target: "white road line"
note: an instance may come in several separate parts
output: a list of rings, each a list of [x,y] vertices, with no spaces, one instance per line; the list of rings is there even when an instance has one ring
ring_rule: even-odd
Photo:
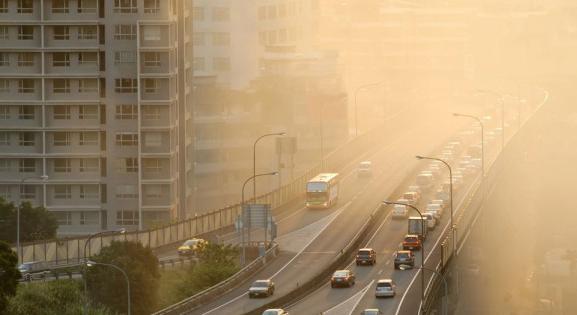
[[[326,314],[330,314],[330,312],[334,311],[337,309],[350,302],[355,298],[359,299],[356,301],[352,310],[349,314],[351,314],[362,299],[364,295],[372,285],[375,281],[373,279],[370,283],[358,292],[344,301],[338,304],[323,312],[322,313],[323,315]],[[338,314],[343,314],[339,312]]]

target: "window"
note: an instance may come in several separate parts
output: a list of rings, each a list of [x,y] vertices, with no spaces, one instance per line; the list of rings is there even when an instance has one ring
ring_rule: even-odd
[[[54,52],[52,55],[52,65],[55,67],[66,67],[70,66],[70,54],[66,52]]]
[[[95,211],[91,211],[87,212],[86,211],[82,211],[81,213],[80,211],[80,225],[98,225],[99,223],[99,213]],[[85,198],[88,199],[96,199],[94,198]]]
[[[158,185],[146,185],[144,190],[145,197],[151,199],[158,199],[162,198],[162,187]]]
[[[31,25],[21,25],[19,26],[18,27],[18,40],[33,40],[34,36],[34,27]]]
[[[0,66],[9,66],[9,57],[8,53],[0,53]]]
[[[144,13],[152,14],[156,14],[160,12],[160,0],[144,0]]]
[[[123,173],[133,173],[138,172],[138,159],[136,158],[124,158],[117,161],[119,161],[119,165],[118,170]]]
[[[0,79],[0,93],[5,93],[10,91],[10,84],[9,86],[10,81],[6,79]]]
[[[96,65],[97,63],[97,53],[87,52],[80,52],[78,58],[79,56],[79,64],[83,65],[85,64],[89,64]]]
[[[68,79],[55,79],[53,82],[53,93],[70,93],[70,80]]]
[[[136,61],[136,53],[133,51],[116,51],[115,54],[115,64],[130,63],[135,63]]]
[[[98,199],[99,195],[99,192],[98,185],[80,185],[80,198],[83,199]]]
[[[80,105],[79,108],[79,119],[87,120],[96,119],[98,118],[98,108],[97,106],[89,105]]]
[[[98,92],[98,81],[94,79],[80,79],[79,81],[79,85],[78,92],[81,93],[91,93]]]
[[[116,136],[116,144],[120,146],[128,146],[137,145],[138,143],[138,134],[134,133],[117,133]]]
[[[67,146],[71,145],[71,133],[69,132],[55,132],[53,135],[53,145],[56,146]]]
[[[35,110],[33,106],[21,105],[19,107],[19,119],[24,120],[31,120],[35,118]]]
[[[35,81],[32,79],[20,79],[18,82],[18,92],[21,93],[33,93],[35,89]]]
[[[17,65],[20,67],[34,66],[34,54],[32,53],[18,53]]]
[[[159,120],[161,117],[161,107],[157,106],[146,106],[142,108],[142,118],[145,120]]]
[[[0,198],[4,198],[2,199],[7,200],[11,199],[11,187],[7,185],[3,185],[1,186],[0,187]]]
[[[70,106],[66,105],[55,105],[53,108],[53,118],[56,119],[67,120],[71,118],[70,111]]]
[[[78,39],[81,40],[93,40],[97,39],[97,28],[94,26],[79,26],[78,33]]]
[[[146,52],[143,54],[144,66],[147,67],[158,67],[161,65],[160,54],[161,53],[155,52]]]
[[[10,137],[8,132],[0,132],[0,145],[10,145]]]
[[[10,164],[11,164],[9,159],[0,159],[0,172],[6,172],[12,169]]]
[[[69,26],[54,26],[53,31],[53,39],[56,40],[69,40],[70,38]]]
[[[204,45],[204,33],[198,32],[194,32],[192,38],[193,36],[193,45],[197,46],[202,45]]]
[[[145,146],[150,147],[157,147],[162,145],[162,134],[160,133],[147,133],[145,136],[144,142]]]
[[[126,78],[123,78],[119,79],[115,79],[115,92],[120,93],[136,93],[137,89],[137,79]]]
[[[214,7],[213,10],[213,15],[212,17],[214,21],[228,21],[230,18],[230,13],[229,8],[225,7]]]
[[[133,185],[117,185],[116,188],[116,198],[126,199],[137,198],[138,198],[138,193],[137,186]]]
[[[160,173],[162,169],[162,164],[160,159],[143,159],[143,166],[146,172],[151,173]]]
[[[144,29],[143,36],[145,41],[157,41],[161,40],[161,30],[160,26],[145,26]]]
[[[137,225],[139,224],[138,211],[122,210],[116,212],[116,224],[119,225]]]
[[[54,185],[54,199],[71,199],[72,195],[72,192],[71,185]]]
[[[52,0],[52,13],[69,13],[69,0]]]
[[[97,145],[98,143],[98,133],[96,132],[80,132],[79,137],[79,145]]]
[[[54,162],[54,172],[59,173],[67,173],[71,172],[71,160],[69,159],[55,159]]]
[[[135,0],[114,0],[114,10],[113,8],[114,13],[137,13],[137,1]]]
[[[35,134],[32,132],[20,132],[19,135],[19,146],[34,146],[35,142]]]
[[[17,5],[17,13],[26,14],[33,13],[33,0],[18,0]]]
[[[0,119],[5,120],[10,118],[10,110],[9,106],[4,105],[0,105]]]
[[[130,120],[137,119],[137,117],[138,109],[136,105],[128,104],[124,104],[115,106],[116,113],[115,118],[118,120]]]
[[[36,190],[35,186],[31,185],[20,185],[20,199],[25,199],[29,200],[37,198],[36,197]]]
[[[72,213],[67,211],[57,211],[53,212],[56,218],[59,225],[71,225],[72,223]]]
[[[230,34],[226,32],[217,32],[213,33],[213,44],[216,46],[229,46],[230,44]]]
[[[19,172],[22,173],[34,173],[36,170],[36,163],[34,159],[20,159],[19,162]],[[25,185],[20,185],[23,186]]]
[[[79,160],[80,164],[79,171],[82,172],[88,172],[86,173],[93,172],[97,172],[99,168],[99,161],[100,160],[96,159],[83,158]]]
[[[205,69],[205,59],[202,57],[197,57],[193,58],[193,69],[199,71],[201,71]]]
[[[8,13],[8,0],[0,0],[0,13]]]
[[[7,26],[0,26],[0,40],[8,40],[9,38],[9,30]]]
[[[229,58],[217,57],[215,58],[214,59],[214,70],[219,71],[226,71],[230,70],[230,60]]]
[[[159,80],[157,79],[152,79],[146,78],[148,79],[144,79],[144,93],[150,94],[154,94],[159,92]]]
[[[94,0],[78,0],[78,10],[77,8],[78,13],[96,13],[97,11],[96,5],[96,1]]]
[[[196,21],[200,21],[204,20],[204,8],[202,7],[194,7],[193,10],[193,20]]]
[[[119,25],[115,25],[114,39],[117,40],[135,40],[136,38],[136,25],[130,24],[123,24]]]

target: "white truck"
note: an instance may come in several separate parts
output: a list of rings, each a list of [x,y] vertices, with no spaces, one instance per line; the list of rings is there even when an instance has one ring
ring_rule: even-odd
[[[418,235],[421,240],[423,241],[426,239],[428,227],[427,229],[427,223],[426,218],[422,218],[419,216],[413,216],[408,218],[408,234],[414,235]]]

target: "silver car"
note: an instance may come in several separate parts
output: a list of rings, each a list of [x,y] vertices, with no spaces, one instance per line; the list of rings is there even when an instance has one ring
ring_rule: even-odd
[[[395,290],[396,286],[393,281],[394,280],[388,279],[382,279],[377,282],[377,283],[375,291],[375,297],[394,297],[395,295]]]

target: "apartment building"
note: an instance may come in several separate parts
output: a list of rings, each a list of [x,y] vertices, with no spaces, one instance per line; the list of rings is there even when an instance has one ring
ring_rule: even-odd
[[[192,200],[187,188],[192,186],[192,164],[185,161],[192,152],[192,116],[191,105],[192,55],[192,9],[190,1],[164,0],[0,0],[0,196],[13,202],[27,201],[44,206],[58,217],[60,235],[74,235],[122,227],[137,229],[182,217]]]

